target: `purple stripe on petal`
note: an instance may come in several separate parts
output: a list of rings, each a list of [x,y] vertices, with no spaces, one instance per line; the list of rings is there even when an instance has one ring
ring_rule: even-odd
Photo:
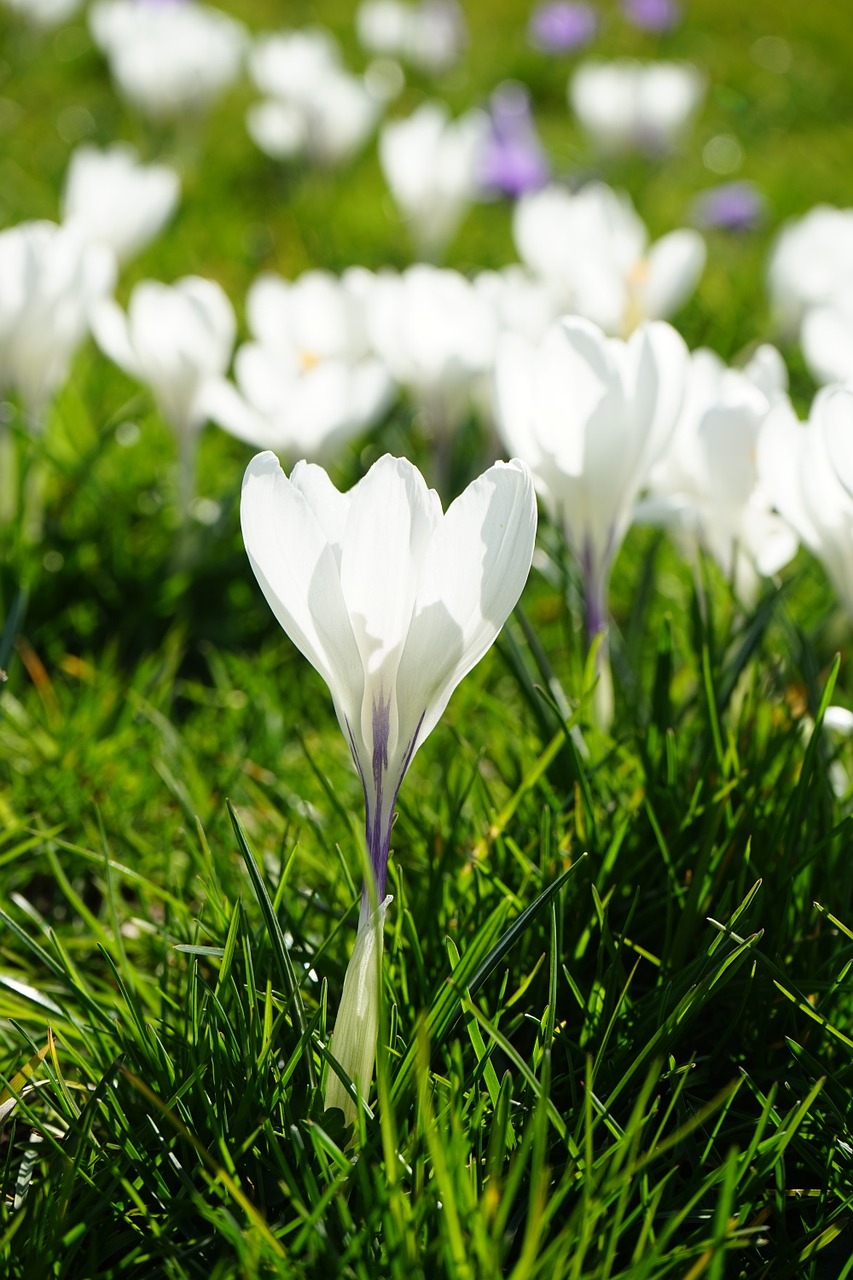
[[[390,702],[381,697],[373,705],[373,739],[372,786],[368,786],[356,751],[354,737],[348,721],[347,726],[351,749],[363,786],[366,810],[365,825],[366,840],[377,900],[382,901],[385,891],[394,809],[401,784],[415,751],[425,713],[421,714],[411,740],[407,743],[399,766],[389,780],[388,771],[388,743],[390,728]],[[361,920],[373,910],[372,898],[366,882],[362,891]]]
[[[585,539],[581,558],[581,565],[584,584],[585,604],[585,621],[587,644],[591,645],[595,637],[607,628],[606,575],[603,566],[606,560],[596,565],[590,540]]]

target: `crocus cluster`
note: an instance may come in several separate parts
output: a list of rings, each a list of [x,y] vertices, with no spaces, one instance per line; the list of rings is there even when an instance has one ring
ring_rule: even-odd
[[[538,501],[583,585],[586,643],[596,651],[595,719],[608,730],[616,707],[609,666],[611,573],[633,523],[665,527],[690,566],[710,556],[745,606],[803,545],[822,562],[842,604],[853,617],[853,210],[820,205],[781,228],[766,274],[779,345],[798,337],[819,390],[804,423],[793,410],[784,358],[760,331],[740,360],[687,346],[677,327],[687,306],[702,320],[706,240],[677,216],[652,236],[629,194],[603,180],[615,164],[647,173],[696,141],[708,77],[688,62],[599,57],[571,64],[561,145],[537,127],[535,94],[519,80],[483,86],[480,100],[454,115],[426,77],[453,77],[467,47],[464,14],[456,0],[364,0],[354,25],[371,65],[352,71],[336,39],[319,27],[258,34],[214,7],[188,0],[93,0],[85,19],[119,92],[156,153],[143,158],[129,145],[83,146],[70,155],[55,221],[26,221],[0,231],[0,392],[20,415],[0,414],[0,482],[20,440],[32,447],[85,339],[133,380],[177,437],[181,515],[190,517],[195,447],[209,420],[261,453],[247,464],[240,507],[245,545],[261,590],[286,634],[325,681],[364,792],[364,881],[356,940],[336,1023],[326,1100],[352,1118],[358,1094],[367,1097],[373,1070],[392,821],[403,779],[458,684],[487,651],[519,598],[533,560]],[[205,159],[200,119],[243,74],[258,93],[247,114],[251,163],[272,192],[296,187],[311,166],[375,172],[379,185],[375,222],[389,237],[369,265],[311,261],[296,237],[263,261],[242,299],[201,273],[149,280],[144,261],[128,293],[119,274],[186,213],[178,204]],[[536,50],[575,57],[616,22],[648,47],[686,15],[672,0],[627,0],[607,12],[589,3],[549,0],[523,19]],[[770,205],[747,178],[698,192],[690,208],[699,226],[741,233],[773,219]],[[443,489],[460,455],[476,478],[446,509],[411,461],[373,447],[393,416],[394,439],[421,448]],[[475,220],[500,219],[516,260],[481,262]],[[3,0],[40,26],[62,21],[76,8],[72,0]],[[362,479],[342,493],[321,465]],[[0,485],[0,524],[20,518]],[[466,270],[437,264],[462,246]]]
[[[249,109],[246,126],[254,142],[268,155],[281,161],[304,156],[327,167],[348,160],[363,146],[377,121],[382,103],[365,78],[353,75],[344,66],[336,40],[322,28],[275,34],[258,40],[251,53],[249,67],[252,79],[264,98]]]

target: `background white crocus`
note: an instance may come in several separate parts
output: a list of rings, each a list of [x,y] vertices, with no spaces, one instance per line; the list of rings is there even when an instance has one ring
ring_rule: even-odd
[[[593,182],[573,193],[555,184],[521,198],[515,209],[513,231],[518,252],[526,266],[557,293],[565,310],[589,319],[610,334],[626,337],[643,320],[667,319],[692,295],[703,269],[706,254],[703,236],[691,229],[676,229],[650,245],[647,230],[626,193],[618,193],[604,183]]]
[[[356,13],[356,29],[359,40],[365,50],[376,56],[399,59],[428,74],[439,74],[446,71],[458,60],[466,40],[465,14],[457,0],[421,0],[416,5],[405,0],[363,0]]]
[[[470,205],[478,196],[481,160],[489,135],[488,117],[483,111],[473,110],[454,120],[443,103],[426,102],[406,119],[388,121],[379,132],[379,155],[383,172],[394,199],[409,226],[417,251],[426,259],[438,258],[455,233]]]
[[[2,0],[3,5],[36,26],[48,27],[57,25],[73,15],[81,6],[82,0]]]
[[[387,868],[393,812],[400,784],[415,754],[438,721],[455,687],[488,650],[518,599],[529,573],[536,531],[536,503],[530,475],[523,462],[495,463],[443,512],[439,498],[411,463],[385,454],[352,490],[340,494],[320,466],[299,462],[288,479],[274,455],[266,451],[250,462],[243,483],[241,519],[247,553],[264,595],[286,633],[326,682],[364,790],[369,877],[363,890],[359,933],[333,1041],[333,1053],[366,1095],[371,1080],[375,1043],[378,964]],[[327,1105],[342,1106],[351,1119],[352,1103],[333,1075],[326,1096]]]
[[[832,303],[841,295],[853,295],[853,209],[840,209],[827,205],[818,205],[801,217],[785,224],[775,240],[768,263],[767,282],[776,322],[785,337],[793,337],[804,317],[814,307]]]
[[[262,37],[256,41],[248,61],[251,77],[265,99],[249,108],[246,120],[248,132],[258,147],[274,159],[289,160],[303,155],[320,164],[333,165],[343,162],[359,151],[375,126],[382,105],[365,78],[351,74],[343,64],[339,47],[330,33],[321,28],[308,28]]]
[[[422,414],[428,429],[442,448],[449,447],[454,431],[470,408],[480,382],[491,369],[498,324],[496,311],[486,294],[458,271],[418,263],[402,273],[379,272],[367,294],[367,325],[372,346],[397,383],[405,389]]]
[[[632,59],[619,59],[612,61],[588,61],[579,66],[572,77],[569,87],[569,101],[581,125],[596,145],[606,152],[636,149],[653,152],[665,151],[675,146],[685,132],[702,102],[705,91],[705,77],[698,67],[688,63],[659,61],[643,62]]]
[[[538,491],[553,518],[564,527],[567,541],[580,563],[584,582],[588,642],[607,629],[607,596],[612,565],[633,518],[635,505],[651,468],[669,442],[681,406],[688,355],[684,342],[672,327],[660,321],[642,326],[626,341],[608,337],[592,323],[571,316],[550,328],[541,343],[534,344],[513,333],[499,339],[496,361],[496,408],[498,427],[508,448],[529,464]],[[602,641],[598,717],[606,725],[612,712],[606,652]]]
[[[853,432],[853,388],[825,387],[814,398],[808,421],[801,424],[787,398],[772,407],[758,443],[758,465],[760,478],[778,511],[788,520],[805,546],[822,563],[847,613],[853,618],[853,497],[846,484],[853,479],[849,441]]]
[[[47,221],[27,222],[0,232],[0,390],[17,393],[33,426],[41,424],[48,401],[66,380],[73,355],[87,333],[94,305],[113,289],[115,278],[115,262],[112,254],[100,246],[91,245],[72,227],[61,227]]]
[[[730,368],[713,352],[703,348],[691,353],[683,406],[667,449],[650,471],[647,497],[637,507],[637,519],[672,529],[687,558],[694,562],[699,545],[712,555],[733,585],[738,598],[747,605],[755,598],[760,574],[771,576],[793,557],[799,543],[788,521],[773,512],[770,497],[760,482],[757,465],[758,441],[771,406],[787,392],[787,370],[777,349],[764,344],[742,369]]]
[[[130,376],[148,386],[164,419],[172,426],[178,438],[181,459],[179,497],[182,515],[186,516],[191,496],[195,451],[198,434],[208,415],[205,396],[209,382],[222,376],[230,361],[237,326],[231,304],[221,287],[215,282],[191,275],[169,285],[154,281],[142,281],[133,288],[126,315],[114,300],[103,301],[93,313],[92,330],[101,349]]]
[[[176,209],[180,196],[180,181],[176,172],[165,164],[141,164],[134,148],[121,144],[117,144],[103,151],[88,145],[80,146],[72,155],[66,176],[61,205],[63,223],[77,228],[86,240],[107,246],[114,253],[119,263],[124,263],[145,248],[161,231]]]
[[[120,92],[137,108],[152,119],[169,119],[203,112],[239,77],[249,39],[242,24],[222,11],[200,3],[140,3],[136,0],[97,0],[89,9],[89,23],[93,38],[108,60],[110,71]]]
[[[210,385],[204,398],[210,418],[234,435],[258,447],[268,447],[292,457],[320,460],[348,439],[376,423],[391,402],[394,386],[385,364],[369,348],[366,324],[366,296],[373,278],[368,271],[352,268],[339,278],[325,271],[311,271],[291,282],[270,274],[260,277],[247,292],[246,313],[253,340],[238,348],[234,363],[236,387],[223,379]]]
[[[842,285],[832,300],[809,309],[803,317],[800,332],[800,343],[805,362],[816,382],[824,384],[850,381],[853,377],[853,278]]]

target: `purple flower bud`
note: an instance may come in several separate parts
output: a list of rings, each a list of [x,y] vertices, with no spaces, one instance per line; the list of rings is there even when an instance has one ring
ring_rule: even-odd
[[[646,31],[658,33],[668,31],[680,21],[680,10],[675,0],[622,0],[621,6],[624,17],[635,27]]]
[[[496,89],[492,96],[490,106],[490,133],[484,147],[480,171],[480,182],[487,190],[515,198],[526,192],[542,188],[549,176],[549,165],[536,131],[531,111],[529,94],[523,84],[507,82]]]
[[[599,19],[592,5],[574,0],[547,0],[537,6],[531,15],[528,29],[530,42],[541,51],[556,54],[574,51],[589,44],[597,32]]]
[[[694,218],[700,226],[736,232],[746,232],[752,230],[761,222],[765,209],[764,198],[754,184],[748,181],[738,181],[719,185],[700,194],[694,204]]]

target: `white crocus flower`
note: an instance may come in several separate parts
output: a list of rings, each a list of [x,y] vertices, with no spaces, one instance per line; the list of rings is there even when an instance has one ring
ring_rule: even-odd
[[[608,338],[593,324],[573,316],[554,325],[538,345],[508,333],[499,340],[496,362],[496,408],[498,427],[507,446],[530,466],[538,492],[553,518],[564,527],[567,541],[580,563],[585,587],[586,625],[589,642],[606,629],[607,595],[612,564],[634,516],[635,505],[653,464],[666,448],[680,410],[688,355],[684,342],[674,329],[661,321],[644,325],[626,341]],[[609,674],[602,645],[599,717],[605,724],[611,715]]]
[[[113,256],[101,247],[88,244],[74,228],[60,227],[48,221],[35,221],[0,231],[0,391],[8,389],[17,393],[34,424],[40,423],[49,400],[66,380],[73,355],[88,330],[93,306],[111,290],[116,276]]]
[[[778,350],[766,345],[759,348],[744,369],[727,368],[718,355],[704,348],[691,354],[682,410],[667,450],[649,474],[649,494],[638,506],[637,519],[673,528],[688,557],[695,559],[695,547],[701,545],[715,558],[723,573],[733,580],[738,596],[749,604],[758,588],[758,574],[773,575],[795,555],[798,539],[788,522],[774,513],[769,496],[760,483],[757,465],[758,441],[770,407],[787,392],[787,372]]]
[[[371,273],[352,267],[340,279],[324,271],[310,271],[291,283],[274,275],[261,276],[247,294],[247,317],[253,340],[238,349],[234,363],[237,388],[222,379],[209,387],[205,399],[210,417],[234,435],[258,447],[268,447],[292,456],[319,460],[343,442],[374,424],[388,408],[394,387],[385,364],[370,351],[366,332],[365,297],[372,281]]]
[[[702,103],[705,91],[705,77],[698,68],[688,63],[658,61],[646,63],[631,59],[609,61],[588,61],[578,67],[569,84],[569,101],[581,125],[597,146],[606,151],[619,151],[635,149],[657,152],[671,149],[682,137]]]
[[[400,274],[379,272],[367,296],[367,323],[372,346],[397,382],[423,411],[428,427],[434,435],[445,442],[468,410],[479,383],[491,368],[497,331],[497,317],[489,299],[459,272],[418,263]]]
[[[265,36],[256,41],[249,60],[250,75],[265,99],[248,109],[247,128],[256,145],[272,158],[284,160],[306,155],[319,164],[333,165],[344,161],[359,151],[375,126],[382,104],[363,77],[352,75],[342,63],[339,47],[330,33],[317,27]]]
[[[777,323],[787,337],[793,336],[804,317],[813,307],[833,303],[838,297],[853,294],[853,209],[839,209],[824,204],[813,208],[801,218],[790,221],[781,230],[774,244],[769,261],[767,279],[770,296]]]
[[[89,10],[89,23],[93,38],[107,58],[112,75],[121,93],[143,113],[154,119],[166,119],[203,112],[236,80],[241,71],[248,41],[247,33],[242,24],[220,10],[197,3],[140,3],[136,0],[96,0]]]
[[[4,5],[34,25],[45,27],[57,25],[73,15],[81,7],[81,0],[1,0]]]
[[[456,0],[422,0],[418,5],[401,0],[363,0],[356,13],[356,28],[360,44],[372,55],[399,59],[428,74],[439,74],[449,69],[458,59],[464,46],[466,34],[464,13]]]
[[[169,285],[153,281],[141,281],[132,291],[126,315],[113,300],[102,302],[94,312],[92,324],[94,336],[102,350],[131,377],[148,386],[163,417],[177,433],[181,455],[180,505],[185,515],[191,492],[195,450],[198,433],[209,415],[205,398],[209,383],[222,376],[230,360],[236,332],[236,322],[231,304],[221,287],[211,280],[190,276]]]
[[[853,389],[846,387],[824,387],[814,399],[807,424],[800,423],[787,398],[772,406],[758,442],[758,464],[760,478],[778,511],[788,520],[805,546],[822,563],[846,611],[853,617],[853,497],[845,484],[853,480],[852,453],[848,442],[853,431]]]
[[[473,110],[453,121],[444,104],[427,101],[406,119],[390,121],[383,126],[379,139],[379,152],[382,169],[394,199],[410,228],[415,245],[422,256],[432,258],[439,256],[456,231],[469,206],[478,194],[478,177],[480,161],[489,133],[488,117],[481,111]]]
[[[563,310],[557,290],[547,280],[533,275],[517,263],[500,269],[480,271],[473,279],[473,286],[491,306],[495,315],[499,332],[515,332],[534,341],[541,339],[552,323],[559,317]]]
[[[837,297],[832,301],[813,307],[806,312],[801,322],[800,339],[804,360],[816,382],[826,384],[853,380],[853,278],[839,288]]]
[[[111,249],[119,263],[124,263],[142,250],[157,236],[176,209],[180,195],[180,182],[175,170],[160,164],[143,165],[133,147],[117,144],[103,151],[88,145],[80,146],[72,156],[67,173],[62,200],[62,217],[65,224],[75,226],[86,239]]]
[[[681,229],[668,233],[650,246],[648,232],[627,195],[600,183],[590,183],[575,194],[555,185],[522,197],[516,206],[513,228],[516,245],[524,264],[556,291],[565,310],[590,320],[612,335],[625,336],[644,320],[667,319],[692,295],[705,263],[704,239],[693,229]]]
[[[322,468],[301,461],[287,478],[272,452],[252,459],[243,482],[241,518],[246,550],[264,596],[287,634],[326,682],[364,790],[369,878],[364,887],[358,939],[333,1042],[335,1055],[366,1095],[372,1074],[378,968],[374,937],[381,932],[392,818],[398,790],[415,754],[438,721],[455,687],[488,650],[518,599],[529,573],[536,531],[536,504],[530,474],[522,462],[497,463],[470,485],[443,514],[439,498],[409,461],[384,455],[352,490],[340,494]],[[327,1105],[342,1105],[351,1119],[353,1107],[333,1076],[326,1097]]]

